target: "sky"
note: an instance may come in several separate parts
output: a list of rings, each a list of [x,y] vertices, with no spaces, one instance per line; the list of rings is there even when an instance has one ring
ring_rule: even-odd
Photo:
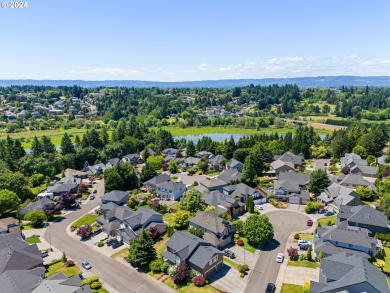
[[[342,0],[183,0],[113,0],[109,1],[93,0],[29,0],[27,9],[0,8],[0,79],[60,79],[178,81],[254,78],[273,78],[340,75],[359,75],[363,76],[390,75],[390,0]]]

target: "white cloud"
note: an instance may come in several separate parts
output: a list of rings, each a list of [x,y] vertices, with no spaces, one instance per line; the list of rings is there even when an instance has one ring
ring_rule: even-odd
[[[305,59],[302,57],[287,57],[283,58],[272,58],[265,62],[267,64],[279,64],[291,62],[297,62],[302,61]]]
[[[390,59],[388,59],[380,61],[381,64],[390,64]]]
[[[215,70],[216,71],[221,72],[225,72],[236,71],[238,69],[243,65],[239,64],[236,64],[238,65],[229,66],[221,67]]]
[[[176,75],[176,73],[172,71],[162,70],[164,71],[161,71],[163,75],[168,76],[172,76]]]
[[[367,60],[363,62],[362,61],[361,65],[366,66],[370,66],[375,65],[375,63],[371,61]]]
[[[188,73],[193,73],[193,71],[191,70],[184,70],[183,73],[190,74]]]
[[[354,53],[349,54],[346,58],[349,59],[357,59],[359,57],[358,54]]]
[[[201,64],[200,63],[197,67],[198,70],[202,70],[203,71],[208,70],[208,65],[205,63]]]

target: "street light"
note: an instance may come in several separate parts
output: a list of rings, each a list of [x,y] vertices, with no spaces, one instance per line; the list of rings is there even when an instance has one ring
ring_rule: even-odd
[[[49,240],[50,250],[52,250],[51,243],[51,233],[55,232],[56,230],[55,229],[50,232],[49,233]]]

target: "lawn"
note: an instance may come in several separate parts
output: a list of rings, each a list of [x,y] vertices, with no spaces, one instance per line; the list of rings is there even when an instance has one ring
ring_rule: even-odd
[[[306,260],[300,261],[293,261],[289,260],[288,263],[289,266],[300,267],[304,267],[311,268],[315,269],[320,267],[320,264],[315,262],[311,262]]]
[[[75,221],[72,225],[78,228],[84,225],[92,225],[95,221],[96,223],[96,218],[99,216],[96,214],[88,214]]]
[[[42,242],[40,241],[40,237],[38,235],[34,235],[30,237],[25,239],[25,242],[31,245],[34,244]]]
[[[180,202],[178,202],[173,205],[169,207],[171,208],[178,211],[179,209],[180,211]]]
[[[223,258],[225,263],[229,264],[230,265],[238,270],[238,269],[240,265],[229,258],[224,256]]]
[[[171,213],[168,213],[164,214],[163,218],[164,222],[165,222],[169,225],[174,223],[173,222],[175,214]]]
[[[384,247],[384,258],[385,264],[383,270],[385,272],[390,273],[390,248],[388,247]]]
[[[300,240],[312,241],[314,237],[315,236],[311,233],[298,233],[300,236]],[[294,239],[294,242],[296,242],[298,241]]]
[[[103,287],[99,289],[91,289],[92,293],[109,293],[109,291]]]
[[[191,280],[188,284],[184,286],[180,286],[175,284],[171,278],[169,278],[165,280],[164,283],[165,284],[174,289],[180,293],[219,293],[220,291],[208,285],[201,287],[196,287]]]
[[[244,241],[244,245],[242,247],[246,250],[252,253],[255,253],[256,249],[255,247],[251,246],[248,242],[247,238],[243,237],[240,237],[240,239]]]
[[[154,244],[155,250],[156,248],[157,256],[160,256],[166,249],[166,242],[167,242],[169,238],[167,235],[163,235],[165,236],[160,240]]]
[[[337,215],[333,215],[333,216],[324,217],[318,220],[318,223],[322,226],[329,226],[329,225],[328,222],[331,221],[331,225],[330,226],[335,225],[336,223]]]
[[[302,293],[303,291],[303,286],[293,284],[289,284],[283,283],[282,286],[281,291],[279,292],[284,293]]]
[[[67,268],[63,262],[59,262],[57,263],[56,263],[47,267],[47,270],[46,277],[57,274],[57,273],[62,272],[68,277],[78,274],[82,273],[76,265],[68,267]]]
[[[117,252],[110,256],[113,260],[114,259],[118,257],[124,258],[126,257],[127,259],[129,252],[129,248],[123,248],[123,249],[118,252]]]

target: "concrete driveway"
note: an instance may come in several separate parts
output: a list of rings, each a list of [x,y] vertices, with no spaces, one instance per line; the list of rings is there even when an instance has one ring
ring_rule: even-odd
[[[238,270],[226,264],[225,263],[223,267],[220,271],[213,274],[208,279],[211,285],[216,288],[225,292],[232,293],[239,293],[244,292],[244,290],[248,280],[248,277],[240,278]]]
[[[319,279],[319,268],[313,269],[314,268],[299,267],[287,266],[287,268],[283,279],[283,283],[300,285],[302,286],[305,281],[313,280],[314,281],[318,281]],[[288,261],[287,258],[286,261]]]
[[[229,250],[233,251],[236,257],[232,260],[237,263],[240,264],[247,264],[251,270],[255,265],[257,260],[258,254],[256,253],[252,253],[235,244],[231,245],[226,247],[225,249],[229,249]]]
[[[275,283],[278,275],[281,264],[277,263],[275,260],[278,252],[286,253],[286,247],[287,241],[292,232],[306,230],[306,222],[308,218],[307,216],[297,212],[286,210],[277,210],[266,213],[274,227],[274,239],[260,251],[258,259],[254,269],[250,272],[249,283],[245,289],[245,293],[249,292],[250,293],[264,292],[268,283]]]

